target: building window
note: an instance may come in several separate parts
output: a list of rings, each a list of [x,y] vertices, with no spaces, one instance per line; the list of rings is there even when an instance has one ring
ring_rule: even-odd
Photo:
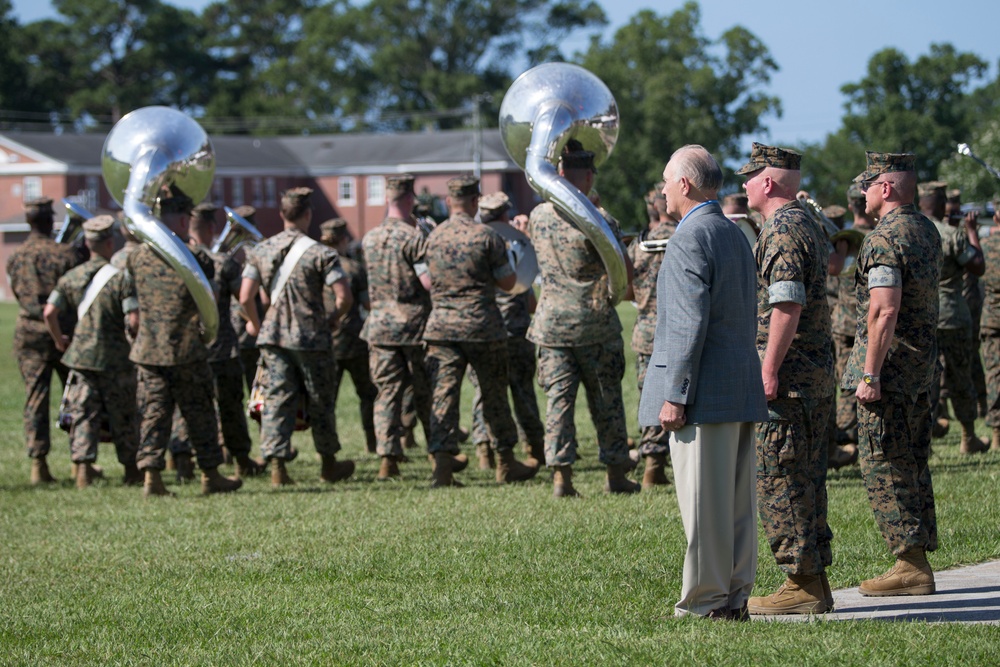
[[[356,186],[356,181],[355,177],[340,177],[338,180],[338,200],[337,202],[339,206],[355,206],[356,194],[355,196]]]
[[[244,197],[243,182],[241,178],[234,178],[232,181],[232,197],[233,207],[237,207],[244,204]]]
[[[216,205],[220,205],[224,203],[224,194],[223,179],[218,178],[213,181],[212,190],[212,200]]]
[[[22,201],[25,203],[42,196],[42,181],[41,177],[35,176],[27,176],[23,178]]]
[[[385,178],[382,176],[369,176],[367,180],[367,205],[381,205],[385,203]]]
[[[263,182],[261,177],[255,177],[252,182],[253,186],[253,200],[252,204],[256,207],[260,208],[263,204]]]
[[[100,180],[98,176],[94,175],[88,175],[86,178],[86,192],[80,194],[85,194],[86,200],[85,207],[91,211],[95,211],[100,205],[98,196],[100,185]]]
[[[265,181],[265,205],[268,207],[275,207],[277,204],[277,192],[276,183],[274,178],[269,177]]]

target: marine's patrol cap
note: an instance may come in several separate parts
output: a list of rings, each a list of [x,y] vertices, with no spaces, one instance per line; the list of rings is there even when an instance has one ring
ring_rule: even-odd
[[[801,154],[791,150],[753,142],[751,154],[748,163],[734,173],[741,175],[748,174],[769,166],[776,168],[790,170],[800,170]]]
[[[296,187],[285,191],[282,195],[282,206],[292,207],[307,206],[311,206],[310,197],[314,190],[308,187]]]
[[[208,222],[215,222],[215,215],[218,209],[219,208],[210,202],[204,202],[194,207],[192,211],[193,216],[201,220]]]
[[[480,194],[479,186],[480,182],[478,178],[470,175],[465,175],[452,178],[447,181],[447,185],[450,196],[457,198],[465,198],[477,196]]]
[[[325,242],[333,242],[345,235],[348,222],[343,218],[338,217],[323,222],[320,226],[321,240]]]
[[[173,186],[171,187],[169,196],[161,196],[158,200],[160,214],[190,214],[194,208],[194,204],[193,200],[181,191]]]
[[[246,204],[235,208],[233,211],[238,215],[248,221],[253,223],[253,218],[258,210],[251,205],[246,205]]]
[[[49,223],[53,221],[54,213],[52,207],[52,199],[48,197],[39,197],[25,202],[25,219],[30,224],[45,222]]]
[[[565,145],[560,156],[560,161],[559,165],[562,170],[590,170],[596,173],[597,171],[595,164],[595,153],[584,149],[582,144],[578,140],[570,139]]]
[[[98,242],[111,237],[113,233],[113,229],[115,222],[115,218],[110,215],[99,215],[86,220],[82,226],[84,231],[85,239],[92,242]]]
[[[946,191],[947,201],[954,203],[961,203],[961,196],[962,192],[960,188],[953,188]]]
[[[739,192],[741,193],[734,193],[724,196],[722,204],[725,206],[737,206],[745,208],[748,207],[748,198],[746,193]]]
[[[510,209],[511,207],[510,199],[506,193],[499,191],[484,196],[480,199],[479,206],[480,210],[494,213],[498,215]]]
[[[879,175],[883,174],[901,172],[915,172],[915,154],[909,153],[885,153],[866,151],[867,169],[852,180],[856,183],[874,181]]]
[[[822,209],[823,214],[828,218],[835,221],[843,217],[847,211],[845,207],[836,204],[832,204]]]
[[[865,201],[865,194],[861,189],[858,183],[852,182],[849,187],[847,191],[847,197],[849,201]]]
[[[390,175],[386,179],[386,192],[395,197],[414,192],[414,188],[415,176],[409,173]]]

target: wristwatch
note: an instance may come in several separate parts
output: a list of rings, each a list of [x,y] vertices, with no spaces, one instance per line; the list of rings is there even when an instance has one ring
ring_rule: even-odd
[[[870,385],[876,384],[880,381],[880,377],[876,375],[869,373],[864,373],[862,376],[862,380],[865,384]]]

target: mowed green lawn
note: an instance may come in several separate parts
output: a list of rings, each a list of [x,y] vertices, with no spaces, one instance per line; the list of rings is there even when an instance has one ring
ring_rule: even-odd
[[[298,485],[273,493],[267,478],[250,480],[233,496],[203,498],[195,485],[171,486],[178,498],[143,501],[139,489],[122,487],[112,446],[103,444],[100,459],[110,478],[81,493],[70,482],[67,437],[56,429],[50,462],[61,483],[45,488],[29,488],[21,422],[23,388],[9,349],[16,308],[2,303],[0,315],[0,665],[494,664],[569,665],[614,664],[829,665],[1000,665],[1000,627],[906,622],[723,623],[671,617],[680,589],[684,539],[672,488],[626,497],[604,497],[594,434],[581,397],[579,422],[582,458],[576,469],[583,500],[553,500],[547,475],[521,485],[498,488],[487,473],[471,470],[460,474],[465,489],[430,491],[428,462],[414,450],[399,483],[376,484],[377,460],[366,455],[350,382],[337,410],[346,455],[358,461],[357,474],[345,484],[323,485],[308,433],[295,435],[302,454],[289,468]],[[930,559],[936,570],[1000,558],[1000,454],[960,457],[954,433],[936,444],[933,464],[941,547]],[[835,561],[829,575],[834,588],[851,586],[886,569],[892,561],[876,530],[857,468],[831,473],[829,485]],[[757,592],[767,595],[783,580],[762,537]],[[624,392],[633,434],[637,399],[631,354]],[[635,310],[627,304],[620,308],[628,332]],[[465,395],[463,424],[468,425],[469,394]]]

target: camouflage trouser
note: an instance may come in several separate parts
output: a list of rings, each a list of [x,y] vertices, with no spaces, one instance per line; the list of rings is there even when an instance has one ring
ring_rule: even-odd
[[[61,382],[65,385],[68,370],[56,360],[52,359],[51,355],[34,350],[15,347],[14,351],[21,376],[25,383],[26,399],[23,414],[23,420],[28,456],[32,458],[46,457],[50,450],[51,421],[50,416],[50,388],[53,369],[59,375]]]
[[[846,434],[848,442],[856,442],[858,425],[857,406],[856,396],[854,390],[844,390],[837,392],[836,405],[836,428]],[[835,380],[838,384],[846,369],[855,341],[855,336],[851,336],[834,333],[833,338],[835,349]]]
[[[975,297],[968,300],[973,322],[970,354],[971,364],[971,373],[979,404],[983,403],[988,394],[988,390],[986,385],[985,372],[981,356],[981,330],[980,325],[983,306],[983,299],[977,292]]]
[[[670,433],[659,426],[642,427],[639,451],[642,456],[658,455],[662,454],[669,455],[669,439]],[[651,355],[636,352],[636,369],[639,392],[641,396],[645,377]]]
[[[258,362],[260,355],[259,349],[255,347],[249,348],[241,348],[239,352],[244,381],[247,395],[251,392]]]
[[[213,375],[213,383],[218,419],[217,429],[221,436],[220,445],[224,445],[232,455],[249,455],[252,445],[245,414],[243,387],[244,379],[243,370],[239,357],[229,359],[209,362]],[[192,449],[188,426],[180,411],[175,408],[172,430],[168,448],[173,453],[190,453]]]
[[[430,388],[425,362],[425,353],[422,345],[391,346],[369,345],[369,366],[372,380],[378,391],[374,407],[374,425],[377,443],[377,451],[380,456],[402,456],[405,433],[403,418],[404,396],[408,387],[412,387],[414,409],[424,427],[425,438],[430,442]]]
[[[538,346],[538,381],[547,396],[545,451],[547,466],[571,465],[575,462],[577,446],[575,419],[575,406],[580,383],[584,384],[587,400],[597,435],[600,463],[607,465],[622,465],[629,461],[627,434],[621,384],[624,374],[624,343],[620,337],[603,343],[577,347],[554,347]]]
[[[519,440],[531,446],[544,447],[544,427],[541,421],[536,395],[535,386],[536,361],[534,344],[521,336],[507,337],[508,383]],[[475,389],[473,404],[473,442],[479,444],[493,442],[483,414],[483,396],[474,370],[469,373],[469,378]]]
[[[219,444],[212,372],[206,360],[175,366],[155,366],[137,365],[137,403],[140,420],[139,449],[137,460],[139,469],[163,470],[165,466],[165,454],[170,436],[174,407],[178,407],[189,427],[192,444],[196,452],[199,466],[203,469],[215,468],[222,463],[223,457]]]
[[[993,427],[1000,427],[1000,330],[983,329],[981,333],[981,342],[987,389],[987,404],[986,425]]]
[[[976,392],[972,378],[972,363],[971,356],[970,329],[937,329],[938,350],[944,366],[943,377],[940,381],[936,378],[932,385],[931,404],[936,415],[939,401],[943,403],[945,399],[940,386],[947,390],[956,419],[961,423],[970,423],[975,421],[977,414]]]
[[[106,417],[112,441],[115,445],[118,461],[124,465],[135,464],[139,439],[139,422],[136,404],[136,373],[134,367],[123,371],[102,372],[85,370],[74,370],[66,394],[71,422],[69,434],[71,459],[74,463],[93,462],[97,460],[103,422]]]
[[[369,368],[369,359],[366,355],[347,358],[338,358],[334,389],[334,401],[339,395],[339,391],[345,370],[351,377],[358,397],[362,424],[365,435],[368,450],[373,452],[376,448],[376,441],[373,412],[375,400],[378,392],[372,381]]]
[[[832,533],[827,521],[827,501],[826,478],[828,455],[827,427],[832,396],[820,399],[780,398],[768,402],[769,420],[756,425],[757,475],[757,493],[759,512],[763,528],[778,566],[787,574],[818,575],[832,563],[831,539]]]
[[[291,441],[299,405],[300,392],[305,391],[311,432],[316,451],[323,456],[335,455],[341,448],[336,425],[334,390],[336,362],[330,350],[293,350],[267,345],[260,348],[262,362],[268,373],[268,380],[263,392],[260,439],[261,454],[267,459],[291,460],[294,456]]]
[[[512,449],[517,442],[517,429],[511,414],[506,391],[508,376],[506,340],[484,342],[446,341],[428,342],[427,367],[433,392],[430,420],[430,438],[428,442],[428,453],[433,454],[440,452],[459,453],[458,437],[461,387],[466,367],[471,365],[483,389],[483,415],[490,432],[493,436],[495,449],[500,452]]]
[[[859,406],[859,438],[860,466],[877,525],[891,552],[897,556],[915,548],[931,551],[937,548],[937,538],[934,499],[928,459],[930,448],[931,416],[928,395],[924,393],[914,400],[899,393],[883,392],[880,401]]]

